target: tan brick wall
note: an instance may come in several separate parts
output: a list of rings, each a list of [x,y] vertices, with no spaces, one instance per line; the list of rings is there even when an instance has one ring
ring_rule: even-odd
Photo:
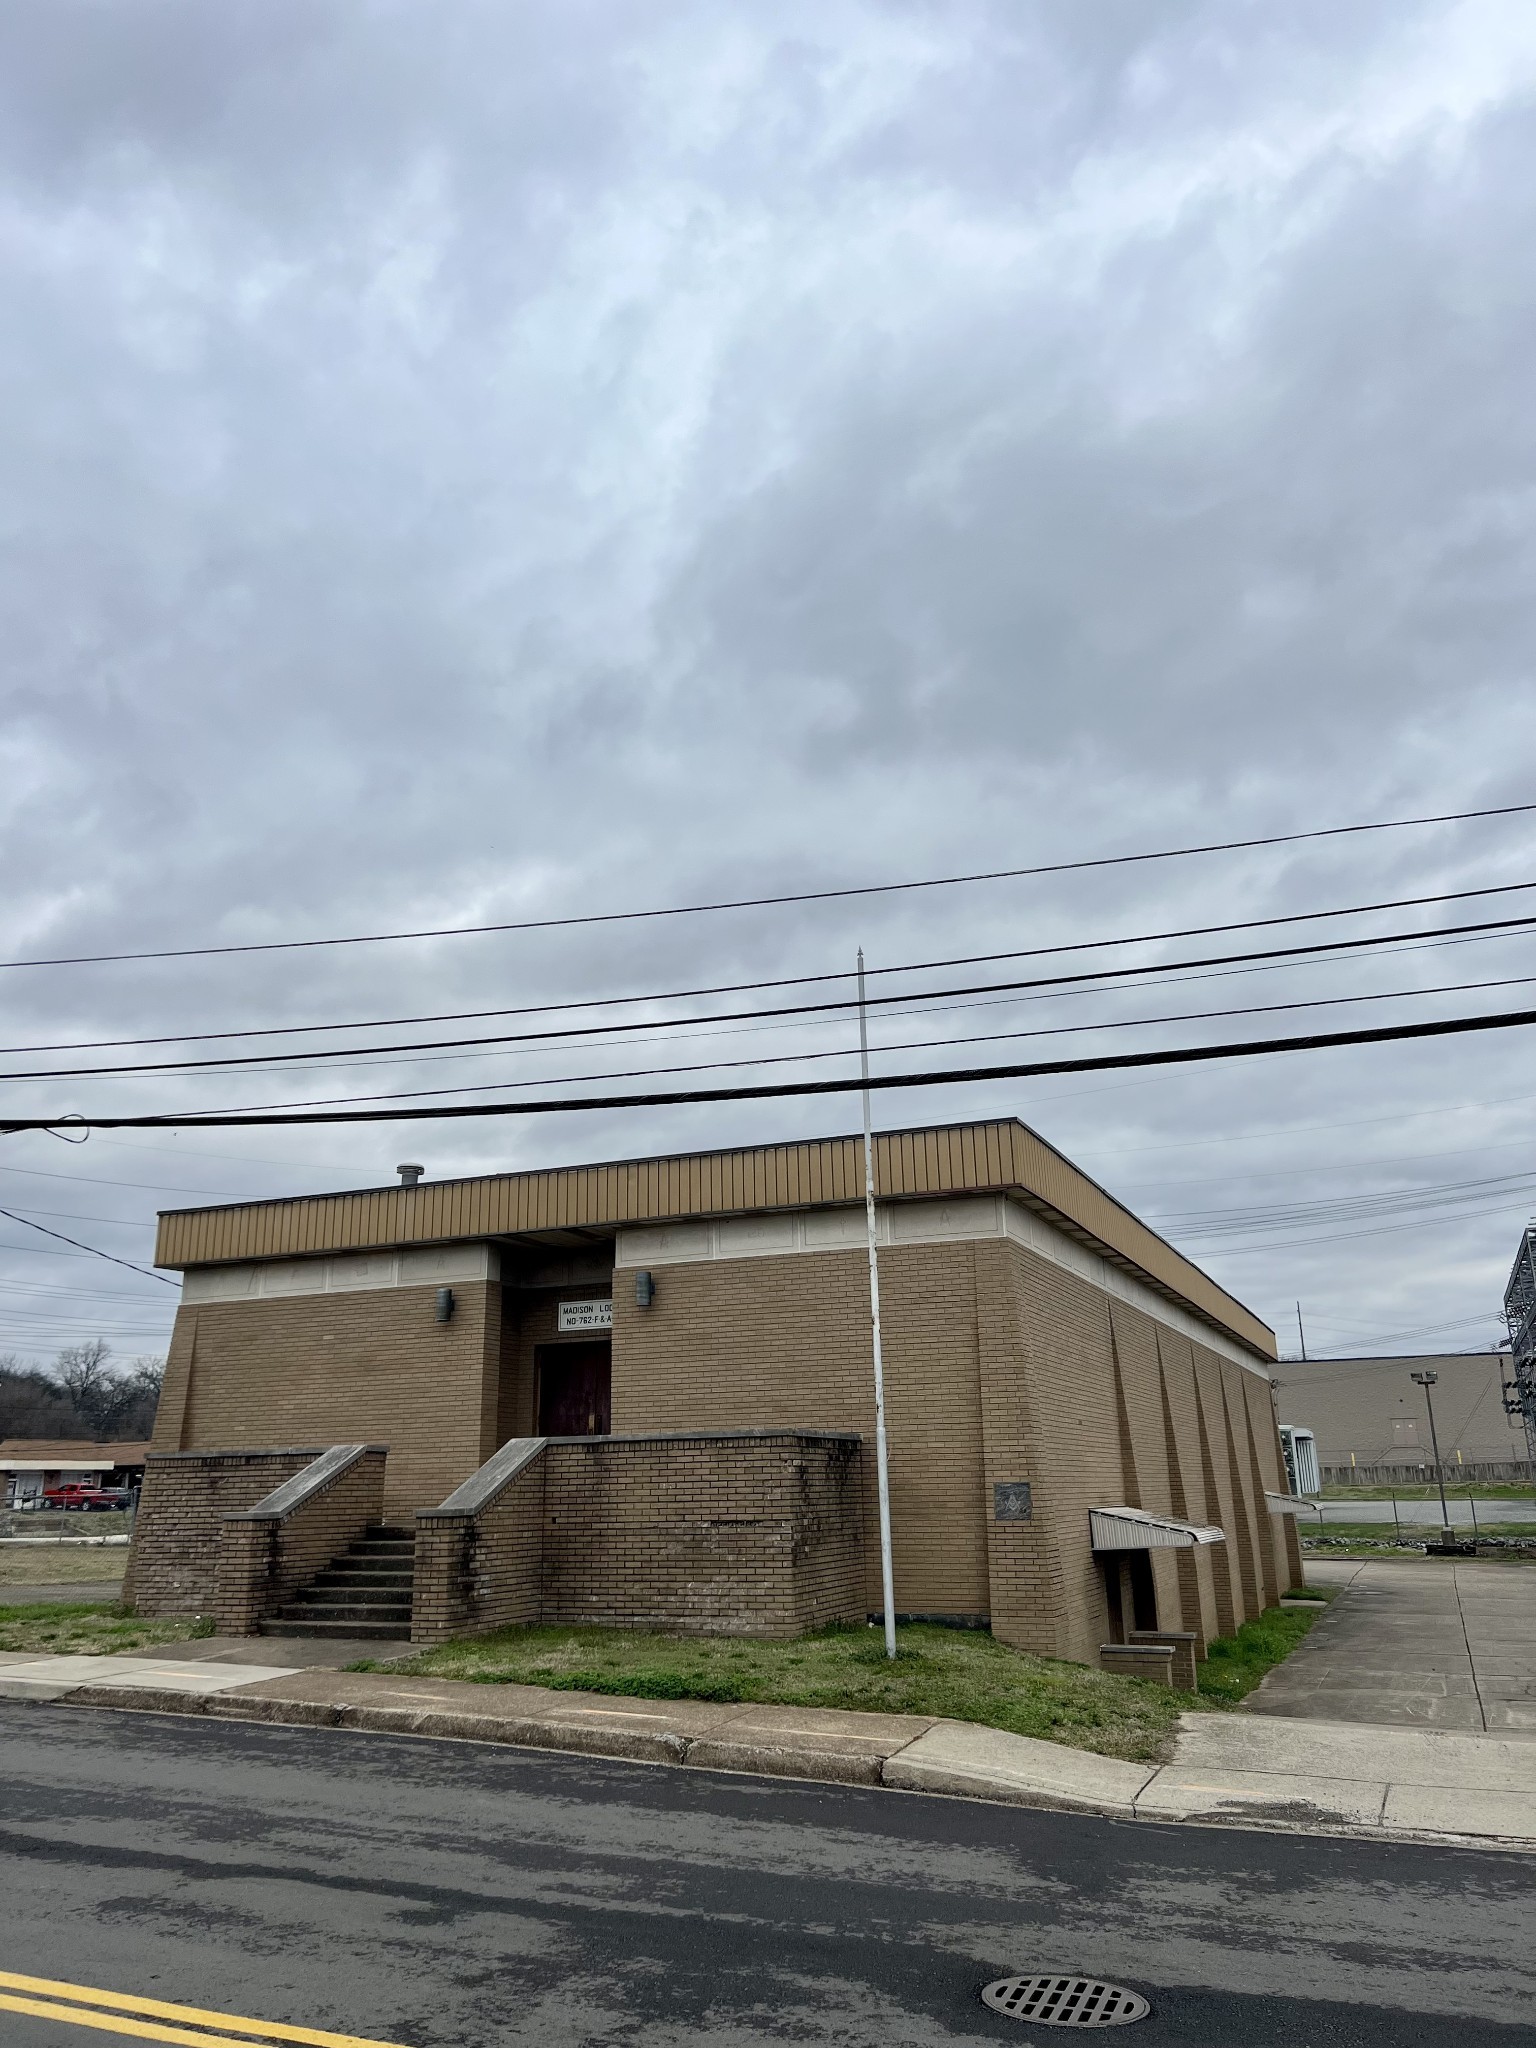
[[[1197,1689],[1197,1640],[1193,1632],[1175,1630],[1149,1631],[1129,1630],[1126,1643],[1133,1648],[1154,1645],[1168,1647],[1174,1652],[1170,1669],[1170,1682],[1177,1689],[1192,1692]]]
[[[836,1620],[859,1622],[865,1612],[860,1446],[804,1434],[714,1438],[553,1440],[478,1513],[423,1513],[418,1519],[413,1640],[425,1641],[528,1622],[655,1628],[686,1634],[737,1634],[787,1638]]]
[[[1194,1631],[1201,1644],[1260,1610],[1300,1568],[1287,1551],[1294,1535],[1266,1511],[1263,1490],[1283,1487],[1270,1395],[1263,1379],[1010,1239],[890,1246],[881,1255],[897,1611],[985,1620],[1004,1641],[1092,1663],[1109,1627],[1101,1567],[1091,1552],[1087,1509],[1121,1502],[1224,1527],[1224,1546],[1152,1555],[1159,1624]],[[177,1317],[155,1449],[351,1439],[390,1445],[385,1511],[390,1518],[437,1505],[502,1442],[534,1429],[534,1347],[553,1340],[557,1299],[603,1289],[579,1283],[513,1295],[485,1282],[457,1287],[454,1321],[435,1324],[432,1287],[202,1305]],[[860,1249],[662,1265],[653,1306],[639,1310],[627,1270],[615,1281],[612,1426],[616,1434],[756,1429],[874,1433],[866,1257]],[[881,1605],[873,1455],[859,1465],[865,1611]],[[996,1520],[993,1486],[1023,1480],[1034,1490],[1031,1521]],[[464,1552],[455,1568],[466,1585],[487,1568]]]
[[[1169,1646],[1145,1643],[1135,1645],[1105,1644],[1100,1647],[1097,1660],[1103,1670],[1118,1676],[1131,1677],[1171,1686],[1176,1683],[1175,1672],[1177,1653]]]
[[[622,1432],[771,1428],[854,1431],[873,1446],[874,1415],[867,1262],[863,1251],[835,1251],[784,1258],[758,1258],[666,1266],[656,1271],[656,1298],[650,1309],[638,1310],[627,1272],[617,1275],[614,1296],[613,1429]],[[976,1310],[971,1287],[970,1246],[903,1246],[880,1257],[897,1606],[900,1611],[978,1618],[987,1612],[986,1535],[977,1480],[981,1439]],[[871,1612],[881,1604],[873,1453],[863,1460],[866,1599]]]
[[[545,1621],[652,1627],[687,1633],[789,1637],[834,1620],[863,1620],[859,1445],[801,1436],[660,1442],[610,1438],[551,1444],[546,1454],[542,1615]]]
[[[1306,1582],[1297,1521],[1294,1516],[1282,1517],[1282,1534],[1287,1570],[1287,1591],[1303,1587]]]
[[[1044,1655],[1066,1655],[1060,1621],[1069,1604],[1069,1552],[1063,1544],[1062,1484],[1048,1445],[1052,1405],[1049,1386],[1028,1366],[1032,1309],[1026,1272],[1006,1244],[989,1242],[972,1246],[980,1320],[980,1394],[984,1427],[982,1499],[989,1549],[988,1612],[997,1638]],[[1032,1493],[1032,1514],[1028,1521],[999,1521],[992,1501],[995,1485],[1028,1482]]]
[[[324,1447],[237,1451],[208,1455],[149,1454],[124,1584],[123,1600],[141,1615],[213,1614],[223,1515],[245,1510],[314,1460]]]
[[[1039,1652],[1093,1663],[1109,1627],[1101,1567],[1092,1552],[1088,1509],[1122,1503],[1224,1527],[1226,1545],[1151,1554],[1160,1626],[1192,1631],[1203,1646],[1277,1597],[1283,1552],[1261,1494],[1277,1481],[1278,1441],[1263,1380],[1072,1272],[1007,1239],[890,1248],[881,1255],[897,1611],[989,1616],[999,1638]],[[615,1289],[614,1430],[793,1425],[874,1432],[865,1255],[851,1251],[662,1266],[653,1307],[639,1311],[621,1272]],[[880,1606],[872,1457],[866,1459],[863,1508],[868,1606]],[[993,1514],[993,1486],[1019,1480],[1032,1485],[1033,1518],[1000,1522]]]
[[[1195,1392],[1193,1346],[1182,1334],[1159,1327],[1155,1332],[1158,1357],[1159,1393],[1171,1509],[1176,1516],[1202,1524],[1216,1522],[1216,1499],[1207,1489]],[[1197,1655],[1203,1658],[1207,1642],[1223,1632],[1217,1612],[1216,1572],[1227,1572],[1227,1562],[1220,1549],[1200,1549],[1175,1553],[1178,1607],[1183,1626],[1197,1634]]]
[[[437,1504],[495,1448],[501,1323],[499,1283],[454,1283],[455,1313],[446,1325],[435,1322],[435,1287],[425,1286],[197,1305],[178,1311],[168,1366],[168,1397],[162,1400],[153,1441],[155,1451],[251,1448],[302,1441],[365,1441],[389,1446],[385,1514],[407,1517],[418,1507]]]
[[[412,1640],[436,1643],[455,1635],[539,1622],[541,1617],[544,1526],[545,1459],[541,1454],[514,1476],[491,1503],[477,1514],[423,1512],[417,1515]]]
[[[218,1566],[212,1614],[222,1634],[257,1634],[259,1622],[276,1611],[368,1529],[381,1522],[387,1462],[383,1450],[368,1449],[288,1513],[257,1518],[227,1512],[220,1525]]]

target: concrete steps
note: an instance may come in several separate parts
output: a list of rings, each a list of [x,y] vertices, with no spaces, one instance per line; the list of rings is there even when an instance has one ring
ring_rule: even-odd
[[[410,1636],[414,1571],[414,1536],[412,1531],[380,1526],[355,1541],[288,1604],[259,1624],[262,1635],[408,1640]]]

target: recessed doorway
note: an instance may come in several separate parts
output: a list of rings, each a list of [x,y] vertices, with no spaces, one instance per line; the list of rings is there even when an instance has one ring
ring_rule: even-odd
[[[544,1345],[536,1347],[538,1435],[558,1437],[598,1436],[610,1434],[611,1408],[611,1339]]]

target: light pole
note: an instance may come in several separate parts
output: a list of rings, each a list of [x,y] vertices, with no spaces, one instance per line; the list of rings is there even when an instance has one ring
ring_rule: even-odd
[[[1437,1382],[1438,1374],[1432,1370],[1411,1373],[1412,1380],[1424,1389],[1431,1436],[1432,1452],[1436,1465],[1437,1483],[1442,1511],[1442,1544],[1448,1544],[1453,1541],[1453,1532],[1450,1526],[1430,1390],[1431,1386]]]

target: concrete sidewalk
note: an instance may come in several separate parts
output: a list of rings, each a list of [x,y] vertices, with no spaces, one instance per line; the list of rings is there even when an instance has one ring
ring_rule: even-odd
[[[1266,1716],[1413,1729],[1452,1730],[1501,1736],[1536,1735],[1536,1573],[1527,1567],[1445,1560],[1382,1563],[1308,1560],[1309,1579],[1338,1589],[1338,1596],[1302,1642],[1267,1675],[1247,1703],[1248,1711]]]
[[[1536,1849],[1536,1743],[1527,1738],[1316,1721],[1272,1720],[1241,1713],[1184,1715],[1173,1761],[1155,1774],[1137,1801],[1138,1817],[1259,1824],[1437,1839],[1494,1840]]]
[[[1536,1741],[1443,1731],[1372,1728],[1202,1712],[1184,1715],[1169,1764],[1130,1763],[973,1724],[917,1717],[694,1701],[659,1701],[378,1673],[292,1668],[210,1656],[31,1657],[0,1656],[0,1695],[66,1706],[132,1709],[553,1749],[667,1765],[849,1783],[1139,1819],[1411,1839],[1473,1841],[1536,1850]]]

